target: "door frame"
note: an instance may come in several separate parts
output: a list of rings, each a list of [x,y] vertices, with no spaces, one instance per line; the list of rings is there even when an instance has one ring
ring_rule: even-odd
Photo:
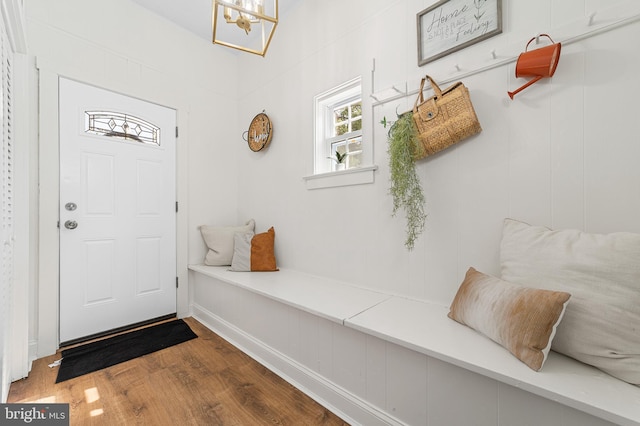
[[[165,106],[176,111],[176,122],[179,127],[186,128],[185,117],[179,112],[187,109],[181,107],[178,99],[167,99],[165,93],[162,99],[150,99],[132,88],[120,87],[112,87],[108,84],[98,84],[78,78],[72,75],[63,75],[37,63],[39,87],[39,109],[38,113],[39,141],[39,207],[38,211],[39,239],[38,273],[39,277],[37,304],[33,307],[37,321],[36,357],[41,357],[54,354],[59,347],[59,272],[60,251],[59,246],[59,160],[59,118],[58,109],[59,78],[62,77],[98,87],[117,93]],[[176,138],[176,198],[180,207],[176,215],[176,272],[180,284],[177,290],[177,314],[179,318],[189,315],[189,303],[187,259],[188,235],[187,183],[184,172],[187,168],[186,143],[179,143],[182,138]]]

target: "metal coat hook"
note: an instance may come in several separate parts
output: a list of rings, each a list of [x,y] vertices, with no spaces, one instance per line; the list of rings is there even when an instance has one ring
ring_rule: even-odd
[[[492,59],[497,59],[496,50],[494,49],[493,48],[490,52]]]
[[[587,26],[592,26],[594,23],[594,19],[597,13],[598,12],[594,12],[590,14]]]

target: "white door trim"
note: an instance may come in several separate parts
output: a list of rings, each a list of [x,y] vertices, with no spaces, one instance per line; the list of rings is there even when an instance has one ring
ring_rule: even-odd
[[[34,308],[37,312],[37,357],[47,356],[55,353],[59,346],[59,234],[58,230],[59,166],[58,85],[58,78],[63,77],[80,81],[86,84],[92,83],[53,71],[38,63],[39,77],[39,112],[38,116],[39,136],[39,237],[38,282],[37,295],[38,302]],[[180,176],[186,176],[187,161],[185,137],[181,134],[176,143],[176,178],[177,200],[181,206],[177,215],[176,238],[177,260],[177,272],[180,284],[177,294],[177,316],[182,317],[189,315],[187,257],[187,225],[188,209],[186,181]],[[186,127],[186,116],[180,114],[187,108],[181,105],[179,99],[166,99],[161,102],[155,102],[176,110],[178,127]],[[124,94],[122,89],[101,86],[105,89]],[[136,97],[150,102],[154,101],[132,93],[126,95]]]

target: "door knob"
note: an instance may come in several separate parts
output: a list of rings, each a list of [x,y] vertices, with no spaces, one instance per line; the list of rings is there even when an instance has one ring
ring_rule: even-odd
[[[64,224],[65,228],[72,230],[76,228],[77,228],[78,224],[76,221],[72,220],[66,220]]]

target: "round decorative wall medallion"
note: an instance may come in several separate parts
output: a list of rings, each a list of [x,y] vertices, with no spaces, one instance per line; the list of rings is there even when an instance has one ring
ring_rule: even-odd
[[[273,126],[271,121],[267,115],[263,112],[256,115],[251,122],[248,130],[246,139],[251,150],[255,152],[260,151],[268,146],[272,138],[273,132]]]

